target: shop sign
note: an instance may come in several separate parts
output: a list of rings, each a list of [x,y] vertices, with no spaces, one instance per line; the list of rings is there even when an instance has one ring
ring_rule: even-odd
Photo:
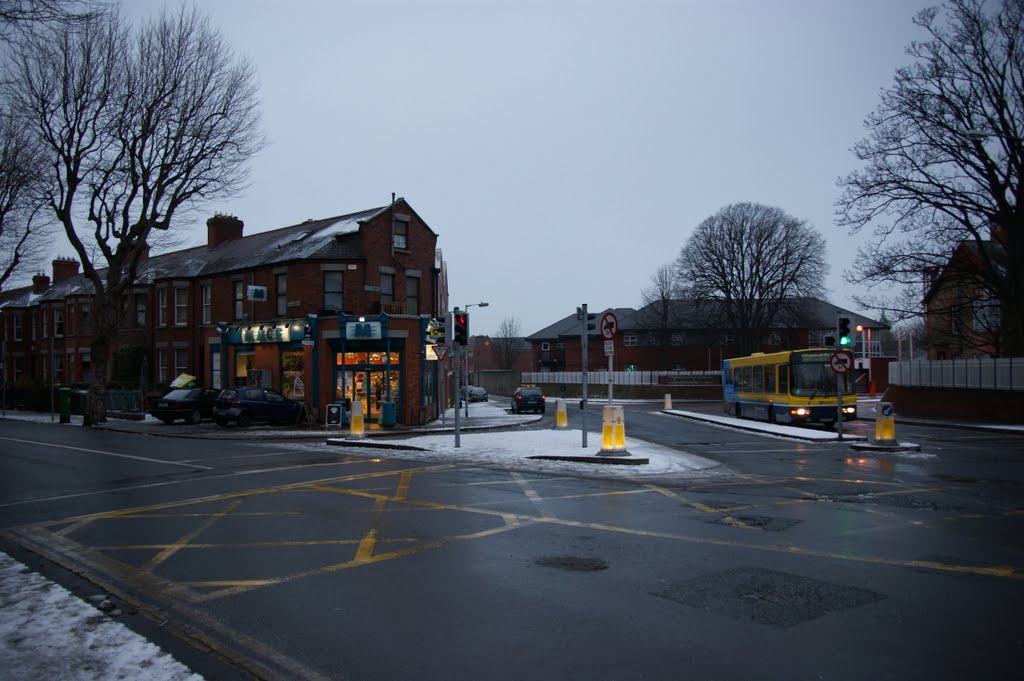
[[[288,342],[301,339],[303,325],[287,322],[243,325],[232,328],[224,334],[224,341],[232,343],[244,343],[248,344]]]
[[[373,340],[382,338],[382,327],[381,322],[346,322],[346,338],[350,340]]]

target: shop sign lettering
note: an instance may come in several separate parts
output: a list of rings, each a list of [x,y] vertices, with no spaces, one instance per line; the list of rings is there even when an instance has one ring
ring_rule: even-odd
[[[346,336],[348,339],[357,340],[378,339],[382,338],[381,326],[381,322],[348,322],[346,325]]]

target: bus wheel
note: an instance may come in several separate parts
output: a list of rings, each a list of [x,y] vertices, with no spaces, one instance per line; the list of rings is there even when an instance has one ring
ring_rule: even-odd
[[[741,408],[739,404],[737,404],[735,408],[735,416],[738,420],[742,418],[741,412]]]

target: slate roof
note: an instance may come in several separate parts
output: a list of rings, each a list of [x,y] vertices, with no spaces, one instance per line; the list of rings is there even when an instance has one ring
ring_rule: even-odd
[[[835,329],[837,316],[849,317],[852,328],[859,324],[874,330],[889,328],[889,324],[876,320],[816,298],[794,299],[795,306],[801,313],[799,319],[783,319],[778,321],[773,328]],[[560,337],[579,337],[581,322],[572,314],[528,336],[526,340],[537,341],[556,339]],[[673,300],[671,304],[671,318],[676,321],[672,328],[681,329],[703,329],[707,326],[702,323],[692,300]],[[644,323],[647,312],[653,304],[637,310],[632,308],[610,308],[617,316],[619,332],[635,330],[649,330],[651,326]],[[597,312],[596,321],[600,320],[605,311]],[[596,329],[591,335],[600,333]]]
[[[371,220],[390,208],[390,205],[329,218],[313,220],[224,242],[213,248],[203,245],[150,257],[140,264],[136,283],[143,285],[174,278],[198,278],[303,260],[350,260],[364,258],[357,232],[361,223]],[[62,299],[69,296],[92,295],[93,285],[84,275],[80,274],[54,283],[44,293],[34,294],[31,286],[4,293],[0,300],[0,307],[29,307],[41,301]],[[412,209],[402,199],[403,209]]]

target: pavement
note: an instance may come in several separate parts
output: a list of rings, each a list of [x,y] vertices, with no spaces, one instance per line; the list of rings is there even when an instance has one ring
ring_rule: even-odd
[[[189,439],[262,439],[323,441],[327,445],[374,449],[376,456],[400,456],[414,448],[418,459],[489,464],[542,472],[620,476],[632,479],[661,476],[710,477],[734,474],[716,461],[628,437],[627,422],[626,452],[604,452],[599,434],[590,433],[585,447],[580,429],[529,428],[543,417],[509,413],[506,399],[497,398],[488,402],[469,404],[469,416],[460,415],[459,439],[455,437],[455,413],[449,409],[444,418],[424,426],[384,428],[375,423],[367,423],[363,434],[354,436],[347,427],[287,428],[270,427],[222,428],[212,425],[165,424],[149,417],[143,420],[112,419],[98,427],[110,430]],[[0,552],[0,658],[5,679],[57,678],[78,681],[132,678],[144,681],[203,681],[200,677],[141,635],[120,623],[105,594],[97,593],[86,602],[5,553]],[[836,440],[837,432],[742,421],[722,415],[717,402],[686,402],[667,405],[660,401],[644,403],[669,416],[693,419],[725,427],[764,432],[773,436],[818,441]],[[896,418],[900,423],[1024,433],[1024,425]],[[57,415],[9,411],[0,413],[0,419],[52,423],[56,428],[82,426],[81,416],[72,416],[69,424],[60,424]],[[858,400],[860,418],[873,419],[877,399]],[[579,417],[570,408],[567,413],[572,424]],[[549,400],[549,409],[555,409],[555,400]]]

